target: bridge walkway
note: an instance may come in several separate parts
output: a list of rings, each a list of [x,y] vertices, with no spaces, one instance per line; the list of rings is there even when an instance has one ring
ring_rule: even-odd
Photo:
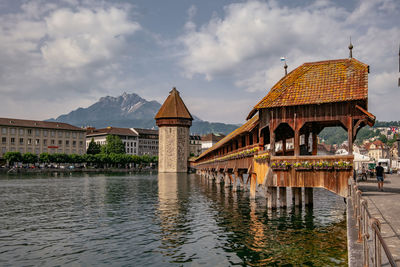
[[[381,223],[381,230],[383,237],[391,252],[398,266],[400,266],[400,174],[393,174],[391,175],[386,175],[383,192],[378,190],[376,178],[368,178],[367,181],[359,181],[358,186],[362,193],[363,198],[368,201],[368,208],[370,211],[372,216],[377,218]]]

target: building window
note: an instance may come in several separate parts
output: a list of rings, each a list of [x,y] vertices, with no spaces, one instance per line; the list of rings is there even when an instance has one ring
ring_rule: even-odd
[[[50,133],[52,138],[53,137],[55,136],[55,131],[51,131]]]
[[[35,141],[35,145],[39,145],[40,143],[40,139],[36,139]]]
[[[40,136],[40,130],[38,129],[35,130],[35,135],[38,136]]]
[[[7,141],[6,137],[2,137],[2,144],[6,144],[6,139]]]
[[[73,132],[72,135],[73,138],[76,138],[77,136],[76,132]]]
[[[30,146],[28,149],[29,150],[27,151],[31,153],[32,152],[32,148]]]
[[[47,153],[47,148],[43,148],[43,153]]]
[[[74,140],[72,144],[74,146],[76,146],[76,141]]]
[[[59,138],[63,137],[63,132],[61,131],[58,132],[58,136]]]
[[[47,139],[44,139],[43,141],[43,145],[47,145]]]
[[[27,131],[28,135],[32,135],[32,129],[28,129]]]
[[[24,135],[24,129],[19,129],[19,135]]]
[[[65,135],[68,139],[70,135],[70,132],[66,132]]]
[[[35,150],[35,154],[39,154],[39,149],[37,147]]]
[[[51,145],[54,145],[55,144],[55,140],[53,139],[51,139]]]
[[[19,141],[20,144],[23,144],[24,143],[24,139],[22,138],[20,138]]]
[[[43,130],[43,136],[46,137],[47,137],[48,131],[47,130]]]
[[[15,144],[15,138],[11,138],[11,144]]]
[[[79,145],[80,143],[80,146],[83,146],[83,141],[80,141]]]
[[[14,136],[15,132],[15,128],[11,128],[11,134],[13,134]]]
[[[7,128],[2,128],[2,134],[5,134],[3,135],[7,134]]]
[[[68,145],[69,145],[69,140],[66,140],[65,144]]]
[[[83,133],[81,131],[79,134],[80,139],[81,138],[83,138]]]
[[[29,138],[27,142],[28,145],[31,145],[32,143],[32,139]]]

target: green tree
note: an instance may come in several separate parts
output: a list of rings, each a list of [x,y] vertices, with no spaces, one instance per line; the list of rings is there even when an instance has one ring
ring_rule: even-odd
[[[35,154],[29,152],[22,155],[22,162],[25,163],[30,164],[28,163],[32,164],[36,163],[38,160],[38,156]]]
[[[378,138],[379,140],[386,144],[388,141],[387,137],[385,135],[381,134],[380,134]]]
[[[116,154],[125,154],[125,146],[119,136],[113,135],[108,135],[106,138],[106,143],[105,145],[101,147],[101,152],[107,154],[115,153]]]
[[[45,153],[41,153],[39,156],[39,162],[42,163],[50,163],[51,160],[49,159],[51,158],[50,155],[51,154]]]
[[[3,157],[7,161],[9,165],[13,165],[16,162],[20,162],[22,161],[22,157],[20,152],[6,152]]]
[[[70,163],[80,163],[84,162],[84,157],[78,154],[71,154],[70,156],[69,154]]]
[[[88,146],[87,153],[88,154],[99,154],[101,151],[101,145],[96,143],[94,140],[94,138],[92,138],[91,141]]]

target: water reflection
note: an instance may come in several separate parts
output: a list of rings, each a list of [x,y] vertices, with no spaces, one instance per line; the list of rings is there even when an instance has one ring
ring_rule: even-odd
[[[314,209],[295,208],[267,210],[265,197],[250,201],[248,191],[234,191],[229,187],[211,182],[194,175],[176,174],[145,175],[133,174],[74,174],[53,176],[25,176],[17,178],[0,176],[0,265],[13,266],[34,265],[53,266],[57,265],[114,266],[175,266],[188,265],[221,266],[240,265],[244,266],[279,265],[295,265],[334,266],[347,264],[344,206],[342,199],[322,190],[315,190]]]

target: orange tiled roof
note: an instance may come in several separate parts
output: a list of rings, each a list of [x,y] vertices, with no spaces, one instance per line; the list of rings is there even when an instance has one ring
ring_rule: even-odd
[[[255,109],[298,105],[317,104],[347,101],[352,100],[367,99],[368,95],[368,66],[353,58],[348,59],[330,60],[317,62],[305,63],[294,70],[284,77],[277,83],[276,83],[269,92],[254,108]]]
[[[26,120],[22,119],[6,118],[0,118],[0,126],[11,126],[9,127],[16,126],[20,127],[37,128],[55,129],[62,130],[71,130],[82,131],[86,131],[86,130],[66,123],[56,122],[41,121],[35,120]]]
[[[259,121],[259,116],[258,114],[252,118],[240,127],[230,133],[222,139],[200,155],[196,160],[196,161],[201,158],[202,158],[211,152],[221,147],[236,137],[244,133],[250,132],[252,130],[258,125]]]
[[[174,87],[170,92],[169,96],[167,98],[156,115],[154,119],[171,118],[180,118],[193,120],[192,116],[191,115],[183,101],[180,96],[178,91]]]

